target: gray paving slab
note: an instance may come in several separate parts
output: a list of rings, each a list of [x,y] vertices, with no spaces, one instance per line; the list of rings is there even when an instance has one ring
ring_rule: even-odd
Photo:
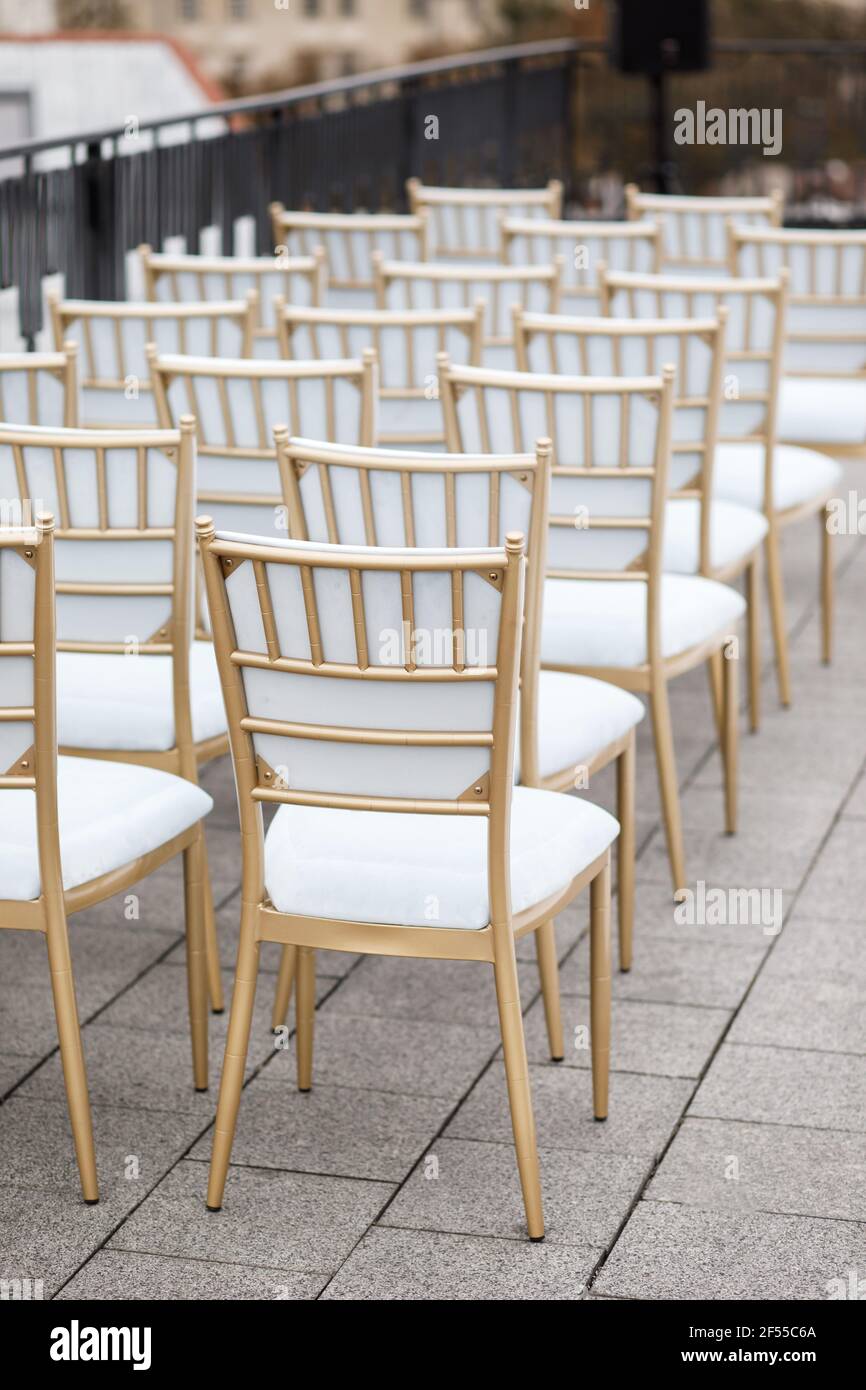
[[[151,1255],[123,1250],[101,1250],[96,1253],[56,1296],[57,1300],[236,1301],[256,1301],[277,1300],[306,1301],[315,1299],[324,1285],[327,1275],[307,1274],[289,1270]]]
[[[550,1064],[529,1068],[539,1145],[549,1149],[581,1150],[591,1154],[624,1153],[653,1159],[661,1152],[691,1096],[694,1084],[687,1080],[613,1072],[611,1076],[608,1120],[597,1123],[593,1117],[591,1079],[587,1071]],[[445,1132],[449,1137],[510,1143],[511,1131],[504,1067],[498,1061],[484,1074],[457,1111]]]
[[[370,1230],[324,1290],[322,1301],[352,1300],[363,1301],[570,1301],[578,1299],[600,1252],[591,1247],[510,1241],[434,1232],[402,1230],[375,1227]]]
[[[454,1102],[439,1097],[411,1096],[317,1083],[309,1093],[300,1094],[285,1071],[275,1080],[271,1066],[252,1081],[243,1094],[232,1158],[234,1164],[393,1181],[402,1181],[448,1117]],[[209,1161],[213,1134],[209,1131],[191,1152],[191,1157]]]
[[[499,1021],[492,966],[483,963],[371,956],[364,959],[344,982],[329,1007],[329,1013],[344,1013],[357,1016],[415,1020],[421,1022],[478,1025],[498,1029]],[[540,989],[537,969],[528,963],[519,965],[522,1004],[526,1008]]]
[[[647,1191],[648,1198],[722,1210],[746,1210],[818,1216],[866,1222],[866,1155],[860,1135],[835,1131],[687,1118],[675,1137]]]
[[[690,1108],[689,1114],[780,1125],[800,1125],[815,1128],[866,1132],[866,1069],[860,1056],[747,1045],[725,1044],[719,1051]]]
[[[833,1052],[866,1054],[866,1012],[862,1006],[866,995],[866,960],[862,923],[837,919],[829,922],[799,911],[787,925],[731,1028],[730,1041]]]
[[[830,835],[810,873],[798,901],[798,909],[817,918],[840,919],[866,922],[866,832],[861,821],[853,817],[839,819],[832,828]]]
[[[613,1070],[676,1077],[698,1077],[730,1018],[727,1010],[616,999],[612,1005],[611,1040],[611,1066]],[[562,1013],[565,1047],[564,1067],[587,1068],[592,1064],[589,1046],[589,998],[567,995],[562,998]],[[526,1014],[525,1029],[530,1060],[539,1063],[549,1060],[549,1050],[542,1003],[540,999]]]
[[[382,1215],[380,1225],[527,1240],[515,1155],[512,1145],[439,1138]],[[547,1243],[555,1245],[604,1246],[610,1241],[623,1220],[647,1172],[647,1160],[613,1152],[599,1154],[539,1148]]]
[[[408,1095],[423,1095],[459,1099],[499,1046],[499,1029],[455,1024],[430,1024],[403,1019],[369,1018],[345,1014],[333,1009],[329,999],[316,1014],[313,1074],[313,1082],[390,1091]],[[275,1057],[270,1066],[294,1076],[294,1052],[290,1049]]]
[[[866,1277],[866,1227],[857,1223],[752,1213],[707,1211],[691,1207],[641,1201],[593,1285],[594,1293],[649,1300],[828,1300],[853,1270]]]
[[[628,974],[617,971],[613,974],[612,991],[614,998],[656,1003],[682,1004],[730,1010],[738,1006],[766,953],[766,945],[750,944],[754,937],[743,937],[738,950],[713,942],[711,927],[704,941],[648,937],[639,942],[637,958]],[[585,995],[589,994],[589,943],[583,941],[561,972],[561,987],[564,993]]]
[[[184,1162],[176,1166],[108,1243],[112,1248],[185,1258],[220,1261],[310,1273],[333,1272],[345,1259],[376,1216],[392,1190],[389,1184],[240,1167],[230,1169],[221,1212],[208,1212],[205,1207],[207,1168],[199,1162]]]

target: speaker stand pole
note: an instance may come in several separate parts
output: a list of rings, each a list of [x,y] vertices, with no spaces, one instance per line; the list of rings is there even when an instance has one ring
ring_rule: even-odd
[[[655,179],[657,191],[662,194],[674,192],[673,185],[675,180],[674,167],[671,162],[668,138],[666,88],[666,75],[663,68],[650,75],[652,116],[655,140]]]

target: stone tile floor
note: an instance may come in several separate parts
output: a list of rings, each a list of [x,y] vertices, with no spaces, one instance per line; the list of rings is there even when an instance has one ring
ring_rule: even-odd
[[[44,1297],[66,1299],[533,1299],[826,1298],[831,1281],[866,1274],[866,776],[865,549],[855,536],[838,540],[837,655],[831,669],[818,664],[817,527],[788,532],[784,544],[792,649],[794,708],[780,711],[768,661],[761,733],[742,738],[740,832],[723,835],[719,764],[704,673],[676,682],[673,702],[690,874],[711,886],[781,889],[785,923],[778,934],[759,925],[680,925],[673,916],[648,725],[641,728],[638,793],[640,845],[634,970],[616,978],[610,1120],[594,1124],[581,1026],[587,1019],[586,902],[558,921],[568,1053],[564,1067],[548,1063],[531,941],[519,950],[548,1227],[544,1245],[527,1244],[512,1149],[492,985],[484,966],[319,955],[315,1089],[305,1097],[293,1090],[293,1050],[275,1047],[268,1020],[278,953],[265,948],[246,1090],[223,1212],[206,1214],[204,1194],[226,1017],[211,1019],[212,1087],[207,1096],[192,1093],[186,1019],[180,876],[174,866],[142,886],[137,899],[115,900],[72,920],[72,939],[93,1102],[103,1200],[93,1209],[80,1202],[57,1055],[43,943],[24,933],[0,932],[0,1278],[41,1280]],[[208,830],[228,990],[237,931],[239,854],[230,771],[224,759],[204,776],[217,802]],[[600,776],[591,793],[609,805],[611,778]],[[845,486],[857,486],[863,464],[850,463]]]

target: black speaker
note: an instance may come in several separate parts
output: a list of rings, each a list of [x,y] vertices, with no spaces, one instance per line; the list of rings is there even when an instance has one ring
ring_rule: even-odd
[[[710,67],[710,0],[615,0],[615,12],[611,38],[611,62],[623,72],[655,75],[665,71],[696,71]]]

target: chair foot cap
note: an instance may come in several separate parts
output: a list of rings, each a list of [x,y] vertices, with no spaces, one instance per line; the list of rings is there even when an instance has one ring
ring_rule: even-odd
[[[298,1087],[298,1091],[303,1094],[310,1093],[313,1087]]]
[[[212,1015],[217,1016],[221,1015],[225,1013],[225,1009],[223,1006],[219,1008],[212,1008],[211,1011]]]
[[[206,1211],[214,1213],[221,1211],[221,1206],[213,1206],[209,1204],[206,1204]]]
[[[627,965],[620,965],[619,969],[621,974],[626,974],[630,973],[631,969],[631,964]]]
[[[543,1234],[539,1236],[530,1236],[529,1239],[531,1243],[542,1243],[546,1237]]]
[[[200,1094],[207,1093],[209,1089],[208,1085],[203,1087],[195,1087],[194,1089],[196,1093]]]
[[[608,1118],[606,1114],[604,1115],[595,1115],[594,1118],[595,1122],[600,1123],[606,1122],[607,1118]]]
[[[90,1205],[95,1205],[99,1203],[99,1196],[94,1198],[83,1198],[85,1204]]]
[[[555,1064],[561,1064],[564,1060],[564,1055],[560,1055],[558,1056],[551,1056],[550,1061]]]

